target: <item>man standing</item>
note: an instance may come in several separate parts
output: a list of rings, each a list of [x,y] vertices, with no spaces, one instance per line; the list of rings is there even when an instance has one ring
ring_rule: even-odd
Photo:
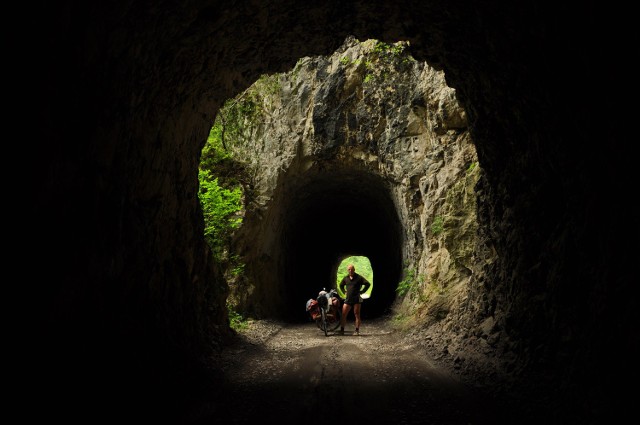
[[[356,273],[355,272],[355,268],[353,264],[349,264],[347,267],[348,274],[344,277],[340,283],[339,288],[345,295],[345,300],[342,311],[340,334],[344,334],[344,329],[348,313],[353,309],[355,317],[355,335],[359,335],[359,330],[361,323],[361,305],[362,301],[361,294],[367,291],[371,285],[364,277]]]

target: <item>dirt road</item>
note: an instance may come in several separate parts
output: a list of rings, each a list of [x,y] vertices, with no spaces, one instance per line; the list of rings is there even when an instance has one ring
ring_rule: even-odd
[[[267,321],[254,322],[250,331],[243,334],[239,341],[224,351],[224,382],[194,406],[188,422],[192,424],[207,424],[221,422],[229,424],[277,423],[282,424],[326,423],[335,420],[335,424],[482,424],[499,422],[495,411],[483,396],[464,386],[438,367],[420,350],[408,343],[383,319],[363,323],[360,336],[353,335],[353,325],[342,336],[331,332],[328,337],[313,324],[285,325]]]

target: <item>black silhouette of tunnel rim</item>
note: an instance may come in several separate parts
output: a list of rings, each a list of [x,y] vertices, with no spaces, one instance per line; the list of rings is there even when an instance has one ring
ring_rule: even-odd
[[[28,164],[38,182],[28,181],[30,221],[21,236],[25,245],[43,241],[42,219],[46,211],[48,241],[65,241],[64,249],[53,249],[26,265],[37,305],[32,309],[43,332],[28,337],[48,352],[31,362],[43,378],[39,394],[50,396],[42,411],[58,413],[73,399],[78,413],[111,412],[113,392],[141,411],[177,395],[182,387],[163,383],[184,382],[184,370],[193,370],[227,337],[225,291],[202,238],[194,237],[201,228],[197,205],[197,162],[212,119],[223,102],[241,92],[262,74],[291,70],[300,57],[332,54],[350,33],[359,39],[409,40],[413,57],[443,70],[467,112],[484,177],[480,183],[479,214],[482,235],[497,254],[497,261],[483,265],[486,278],[476,286],[476,302],[466,314],[496,318],[507,344],[494,361],[510,360],[509,374],[532,372],[543,410],[560,411],[574,423],[594,423],[611,412],[626,412],[632,394],[619,385],[636,362],[636,274],[632,257],[637,217],[627,194],[635,192],[635,156],[629,155],[633,126],[621,125],[617,103],[625,92],[625,73],[618,74],[620,59],[610,52],[623,41],[620,24],[601,32],[597,23],[606,22],[620,11],[604,2],[590,2],[586,8],[560,2],[353,1],[301,2],[182,2],[178,7],[166,2],[150,5],[118,0],[83,4],[52,2],[30,10],[29,41],[38,40],[37,55],[30,41],[20,63],[28,84],[21,85],[35,129],[28,140],[35,153]],[[395,244],[394,221],[382,194],[372,193],[360,198],[382,207],[376,222],[392,223],[386,237]],[[382,268],[376,263],[382,251],[370,254],[378,281]],[[600,81],[621,83],[612,89],[591,89]],[[294,223],[314,212],[289,212]]]

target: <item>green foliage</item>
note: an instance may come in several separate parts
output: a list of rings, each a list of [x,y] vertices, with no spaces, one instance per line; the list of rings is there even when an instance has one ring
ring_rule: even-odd
[[[409,54],[407,50],[408,42],[398,42],[392,44],[376,41],[365,62],[365,67],[367,71],[363,83],[371,83],[382,84],[387,81],[391,72],[397,72],[398,68],[402,68],[415,60]]]
[[[230,147],[244,143],[247,132],[263,112],[270,107],[269,98],[278,93],[281,88],[279,74],[261,76],[253,85],[237,97],[227,100],[217,115],[202,152],[199,170],[200,189],[198,194],[203,210],[205,225],[205,238],[212,250],[216,259],[222,261],[228,253],[228,245],[234,230],[238,228],[242,221],[240,213],[243,206],[243,192],[240,180],[243,168],[239,162],[234,160]],[[237,258],[230,264],[232,276],[236,276],[242,273],[244,267]]]
[[[467,174],[471,173],[478,165],[478,162],[472,162],[469,166],[466,171]]]
[[[271,102],[272,98],[281,90],[280,74],[267,75],[263,74],[255,83],[242,93],[234,98],[227,100],[221,109],[216,119],[215,128],[216,124],[220,126],[219,131],[222,149],[226,150],[234,145],[248,142],[247,137],[249,130],[259,122],[261,115],[272,107]]]
[[[418,282],[415,278],[415,272],[411,269],[405,268],[403,273],[404,277],[402,281],[398,283],[396,290],[399,296],[403,296],[410,292],[416,290]]]
[[[237,255],[231,255],[230,258],[230,262],[231,266],[229,271],[232,277],[237,277],[244,273],[245,265],[240,259],[241,258]]]
[[[243,93],[232,99],[227,100],[217,115],[201,154],[198,177],[199,181],[198,195],[204,218],[204,237],[212,251],[214,259],[224,268],[224,275],[231,288],[244,272],[245,265],[239,256],[230,251],[230,242],[234,232],[242,222],[242,212],[246,199],[252,195],[243,191],[242,179],[246,177],[243,163],[233,158],[233,147],[246,143],[253,127],[258,124],[263,114],[271,108],[274,97],[281,89],[279,73],[271,76],[264,75]],[[244,329],[248,326],[246,319],[239,313],[229,300],[227,300],[228,315],[231,328],[237,331]]]
[[[205,225],[204,236],[206,241],[212,250],[214,257],[222,263],[226,253],[230,238],[234,230],[238,228],[242,221],[240,213],[242,206],[242,189],[237,177],[240,173],[238,172],[239,164],[233,160],[231,153],[224,148],[223,141],[224,126],[219,114],[211,130],[202,152],[199,169],[199,187],[198,196],[202,207]]]
[[[374,285],[373,276],[373,272],[370,261],[366,256],[351,256],[343,259],[338,267],[338,270],[336,278],[336,284],[337,290],[340,296],[344,298],[345,294],[340,290],[339,285],[340,281],[347,275],[346,269],[349,264],[353,264],[357,273],[361,275],[371,283],[370,288],[364,293],[370,295],[371,295]]]
[[[217,177],[214,177],[209,170],[199,169],[199,175],[200,187],[198,195],[202,207],[205,224],[205,239],[211,248],[216,259],[222,261],[230,237],[234,229],[238,228],[242,220],[238,213],[242,207],[242,192],[239,186],[231,189],[227,189],[221,186]]]
[[[303,66],[306,62],[306,58],[301,58],[299,59],[298,59],[293,69],[290,74],[291,77],[295,80],[299,74],[299,73]]]
[[[399,313],[392,317],[392,326],[400,330],[404,329],[411,321],[412,317],[412,315]]]
[[[231,328],[238,332],[248,329],[248,322],[240,313],[236,312],[234,308],[231,303],[227,302],[227,307],[229,320]]]
[[[444,221],[442,216],[436,216],[434,219],[433,223],[431,225],[431,231],[433,235],[438,235],[443,232],[444,228]]]
[[[356,66],[360,65],[362,63],[362,59],[360,58],[356,59],[352,59],[347,56],[343,56],[342,58],[341,56],[340,62],[343,66],[347,66],[351,65]]]
[[[234,159],[232,147],[246,143],[252,127],[256,125],[265,111],[272,107],[270,99],[281,89],[278,73],[272,76],[264,75],[243,93],[232,99],[227,100],[217,115],[201,154],[198,177],[199,181],[198,195],[204,218],[204,237],[212,251],[214,259],[224,268],[224,274],[230,286],[244,273],[245,265],[239,256],[229,251],[232,234],[241,225],[244,202],[249,194],[243,192],[242,180],[245,171],[242,163]],[[237,331],[245,329],[249,324],[228,299],[227,306],[230,327]]]
[[[358,66],[364,63],[365,75],[363,79],[363,83],[371,83],[382,84],[387,81],[392,72],[397,72],[398,67],[402,67],[409,64],[415,60],[410,55],[407,49],[409,45],[408,42],[399,42],[391,44],[375,40],[367,40],[367,44],[373,43],[373,47],[366,53],[364,58],[352,59],[347,56],[340,57],[340,63],[344,66]]]
[[[394,56],[398,57],[398,56],[402,55],[408,45],[408,44],[400,42],[395,43],[391,44],[385,43],[386,42],[377,41],[372,51],[381,56]]]
[[[225,149],[222,142],[223,125],[219,116],[215,121],[201,154],[199,170],[208,171],[211,175],[219,178],[224,186],[231,187],[239,185],[238,176],[242,174],[239,170],[240,166],[233,158],[230,152]],[[199,176],[201,183],[204,176]],[[214,179],[211,176],[209,180]]]

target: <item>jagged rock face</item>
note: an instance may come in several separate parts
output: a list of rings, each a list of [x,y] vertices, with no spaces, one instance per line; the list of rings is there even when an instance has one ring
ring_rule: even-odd
[[[332,54],[349,35],[386,41],[409,40],[413,57],[443,71],[463,106],[482,172],[475,188],[480,246],[448,251],[447,211],[442,211],[444,231],[427,238],[430,222],[421,223],[419,237],[408,236],[400,193],[392,190],[393,183],[421,190],[422,204],[437,188],[379,177],[358,166],[367,162],[369,150],[342,156],[333,133],[342,121],[329,122],[330,109],[314,108],[313,126],[316,145],[350,166],[347,172],[328,168],[321,172],[352,176],[379,190],[357,194],[368,205],[379,205],[382,212],[366,218],[366,229],[388,223],[381,238],[327,253],[329,262],[342,251],[363,250],[364,244],[377,245],[370,256],[375,259],[398,248],[400,259],[410,252],[430,253],[416,264],[428,273],[438,273],[452,256],[471,268],[468,296],[475,303],[461,314],[487,318],[473,331],[451,321],[447,330],[451,343],[436,338],[433,344],[449,357],[473,339],[489,344],[481,360],[458,357],[463,365],[507,357],[510,377],[534,376],[543,390],[533,394],[551,410],[565,412],[564,418],[600,418],[626,397],[614,385],[637,349],[634,294],[630,252],[637,215],[626,202],[635,180],[627,143],[632,140],[614,113],[617,92],[590,89],[596,81],[616,81],[615,61],[606,60],[612,32],[592,33],[608,11],[594,2],[587,8],[546,2],[485,2],[470,4],[446,1],[396,2],[319,2],[312,6],[291,1],[214,3],[186,2],[177,7],[161,1],[148,8],[128,1],[100,4],[59,3],[41,6],[32,12],[31,39],[41,43],[36,55],[28,46],[23,63],[27,79],[23,96],[32,102],[34,129],[30,137],[37,153],[30,165],[39,178],[30,188],[26,241],[43,241],[42,217],[52,223],[46,235],[49,241],[65,241],[65,248],[48,250],[31,277],[36,292],[41,346],[51,348],[45,359],[37,358],[47,383],[70,382],[71,393],[87,410],[107,411],[92,390],[134,381],[119,393],[123,399],[141,405],[140,393],[152,404],[178,395],[184,381],[228,334],[225,307],[227,288],[206,248],[197,195],[199,154],[220,105],[249,86],[263,73],[290,71],[300,57]],[[269,214],[293,214],[297,221],[272,218],[272,222],[313,229],[319,216],[273,199],[274,204],[289,208]],[[349,198],[351,192],[308,186],[284,175],[281,179],[309,189],[308,196],[319,198],[325,190]],[[364,145],[380,139],[383,121],[372,121],[375,137],[344,138]],[[283,229],[283,247],[295,252],[297,232]],[[280,251],[274,268],[279,272],[305,255],[285,259]],[[448,194],[460,205],[473,202],[452,186]],[[439,327],[427,312],[418,312],[435,330]],[[45,386],[43,390],[59,395],[61,401],[67,393]],[[382,152],[378,147],[371,163],[381,162]],[[423,237],[428,248],[410,247]],[[401,275],[399,270],[390,270],[389,281]]]
[[[305,311],[288,308],[315,295],[319,289],[335,285],[338,262],[346,255],[365,255],[372,258],[374,278],[374,295],[367,301],[364,318],[388,312],[396,302],[396,314],[425,320],[414,312],[417,303],[432,315],[430,303],[423,303],[430,293],[466,294],[470,281],[476,224],[474,188],[479,171],[477,157],[466,126],[466,114],[457,102],[454,90],[446,86],[443,73],[410,57],[403,42],[390,45],[373,40],[359,41],[351,37],[331,57],[302,58],[291,72],[278,76],[278,91],[262,100],[262,114],[248,118],[243,142],[232,145],[235,158],[246,165],[252,193],[242,227],[235,242],[235,250],[244,254],[245,281],[235,282],[233,296],[240,300],[239,309],[260,317],[307,319]],[[398,284],[404,280],[411,285],[411,294],[401,293],[402,299],[396,299]],[[445,306],[453,303],[452,297],[446,297]],[[474,324],[465,322],[462,326],[470,329]],[[434,231],[437,224],[446,231]],[[448,290],[451,285],[459,287],[457,291]]]

